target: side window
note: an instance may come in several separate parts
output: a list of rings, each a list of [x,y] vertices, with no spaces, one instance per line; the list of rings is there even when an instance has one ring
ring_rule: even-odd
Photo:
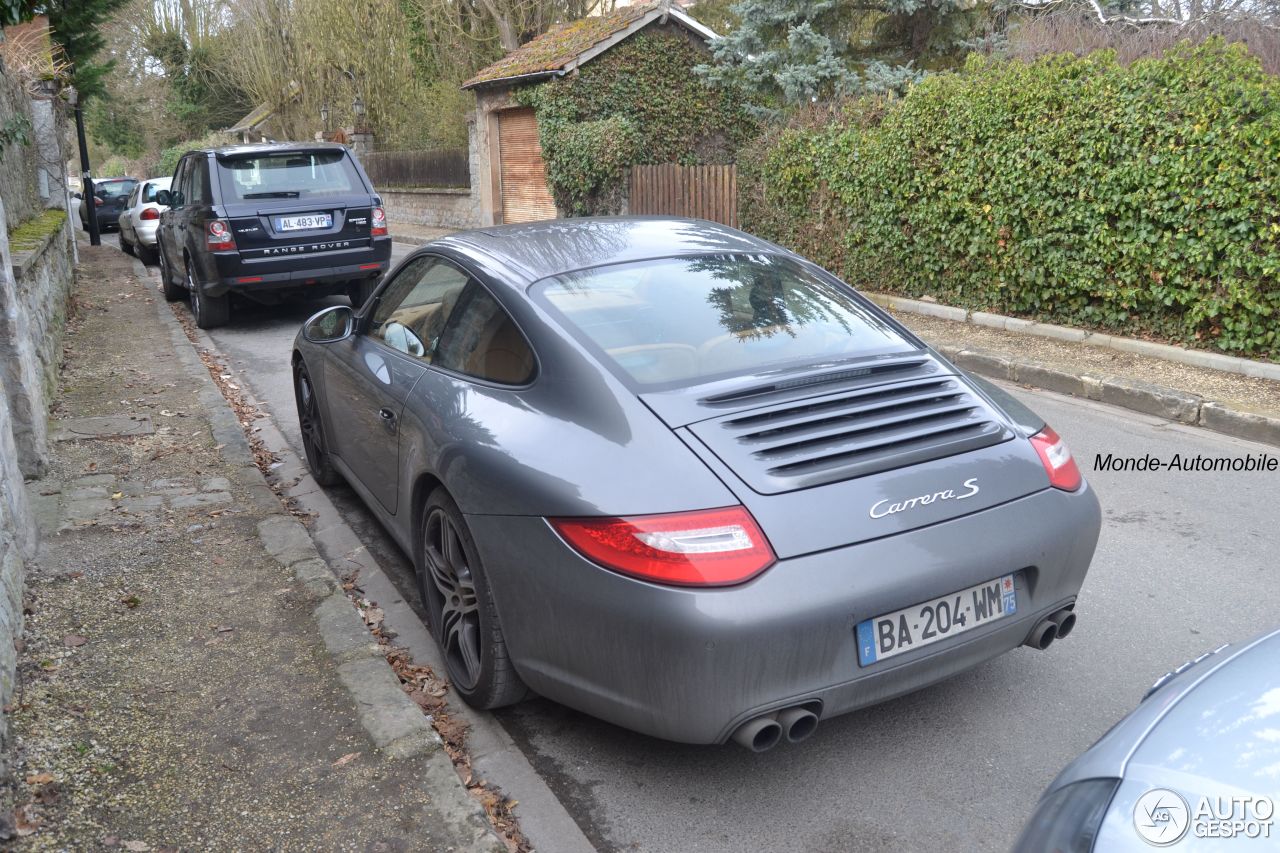
[[[439,258],[424,255],[412,261],[388,284],[379,298],[371,323],[369,334],[397,350],[431,361],[440,335],[460,295],[470,280],[467,274],[452,264]]]
[[[533,353],[515,323],[487,289],[473,280],[462,294],[437,344],[434,363],[441,367],[474,377],[504,384],[521,385],[532,379],[534,368]]]
[[[185,200],[184,196],[186,179],[189,169],[190,160],[187,158],[180,161],[171,183],[171,208],[177,208],[183,206]]]
[[[140,191],[140,187],[136,185],[130,194],[126,203],[126,209],[131,209],[136,206]]]
[[[211,195],[209,187],[208,158],[204,155],[199,155],[190,162],[193,167],[188,170],[188,191],[185,195],[188,204],[200,206],[209,204],[211,200]]]

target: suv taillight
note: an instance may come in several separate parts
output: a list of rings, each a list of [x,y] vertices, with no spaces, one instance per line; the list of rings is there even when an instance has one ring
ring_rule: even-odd
[[[146,221],[159,219],[159,211],[155,208],[144,208],[139,215],[140,220]]]
[[[370,235],[375,237],[378,236],[385,236],[389,233],[384,209],[380,207],[373,207],[371,213],[371,224]]]
[[[1053,429],[1046,425],[1042,430],[1030,439],[1045,468],[1052,486],[1065,491],[1074,491],[1080,487],[1082,478],[1077,466],[1066,444]]]
[[[212,250],[234,250],[236,246],[229,224],[226,220],[217,219],[207,222],[207,247]]]
[[[749,512],[741,505],[727,508],[680,513],[612,518],[582,518],[548,519],[552,526],[572,547],[588,559],[609,569],[646,580],[667,584],[695,586],[718,586],[742,583],[768,568],[777,560],[763,533]]]

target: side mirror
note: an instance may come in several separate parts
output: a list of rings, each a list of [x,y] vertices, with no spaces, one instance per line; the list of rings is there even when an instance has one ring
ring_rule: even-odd
[[[163,189],[156,192],[155,199],[157,204],[165,206],[171,206],[172,202],[171,194],[169,190]]]
[[[352,336],[355,326],[355,314],[350,306],[340,305],[325,309],[311,317],[304,325],[302,331],[304,339],[312,343],[323,344],[338,342]]]

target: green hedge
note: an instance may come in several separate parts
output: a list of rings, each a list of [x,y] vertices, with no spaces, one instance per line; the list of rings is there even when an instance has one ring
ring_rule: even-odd
[[[1280,360],[1280,79],[1268,76],[1242,47],[1215,41],[1124,66],[1109,53],[1045,59],[1028,64],[972,57],[961,73],[930,76],[899,101],[861,101],[826,116],[767,133],[740,155],[740,214],[745,228],[792,247],[839,272],[858,286],[961,305]]]

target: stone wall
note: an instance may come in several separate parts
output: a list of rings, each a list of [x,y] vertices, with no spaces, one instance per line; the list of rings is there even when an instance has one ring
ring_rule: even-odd
[[[437,228],[469,229],[493,224],[492,216],[486,217],[481,183],[482,163],[481,147],[485,141],[479,132],[473,116],[468,124],[470,189],[440,188],[378,188],[394,235],[396,223]]]
[[[468,229],[482,226],[478,194],[466,189],[431,188],[415,189],[392,189],[380,188],[379,190],[393,235],[397,224],[404,224],[438,228]]]
[[[48,465],[47,410],[56,387],[62,340],[73,282],[73,233],[69,219],[45,209],[66,210],[62,164],[66,158],[59,140],[60,126],[65,120],[56,102],[46,97],[33,105],[24,86],[0,64],[0,124],[17,114],[26,117],[28,144],[6,146],[0,159],[0,425],[0,705],[8,704],[15,690],[16,642],[21,636],[25,566],[37,546],[37,532],[27,500],[25,480],[44,475]],[[8,721],[0,713],[0,783],[8,778]],[[11,251],[9,230],[22,224],[22,251]]]
[[[31,165],[37,158],[35,139],[35,122],[24,84],[13,74],[7,73],[0,57],[0,129],[22,129],[28,141],[24,145],[8,144],[0,151],[0,196],[5,202],[8,222],[11,226],[39,213],[43,206],[38,191],[37,176]]]

